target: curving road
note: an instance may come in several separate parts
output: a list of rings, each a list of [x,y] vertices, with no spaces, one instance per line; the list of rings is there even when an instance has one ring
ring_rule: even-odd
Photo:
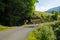
[[[31,31],[35,28],[36,28],[37,25],[30,25],[32,26],[27,26],[17,27],[10,29],[2,31],[0,31],[0,40],[25,40],[25,39],[30,31]]]

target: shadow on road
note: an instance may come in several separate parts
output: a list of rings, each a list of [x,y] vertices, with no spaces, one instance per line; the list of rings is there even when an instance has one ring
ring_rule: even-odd
[[[26,28],[34,28],[34,26],[25,26],[27,27],[23,27]]]

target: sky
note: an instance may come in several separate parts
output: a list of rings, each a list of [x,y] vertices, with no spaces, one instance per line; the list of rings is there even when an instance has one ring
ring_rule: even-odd
[[[37,0],[40,2],[36,3],[35,4],[35,10],[38,11],[43,11],[41,12],[46,11],[51,8],[60,6],[60,0]]]

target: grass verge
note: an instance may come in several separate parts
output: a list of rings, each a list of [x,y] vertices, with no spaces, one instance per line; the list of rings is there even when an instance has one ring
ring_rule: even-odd
[[[0,25],[0,31],[5,30],[11,28],[9,27]]]

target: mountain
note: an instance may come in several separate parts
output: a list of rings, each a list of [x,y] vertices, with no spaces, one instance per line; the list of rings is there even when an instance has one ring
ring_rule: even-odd
[[[55,10],[56,10],[60,11],[60,6],[56,7],[49,9],[46,11],[45,12],[51,13]]]

